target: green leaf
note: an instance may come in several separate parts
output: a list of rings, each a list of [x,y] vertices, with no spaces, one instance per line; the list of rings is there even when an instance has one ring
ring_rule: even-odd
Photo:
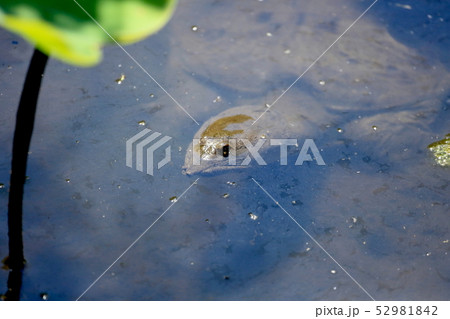
[[[140,40],[162,28],[170,18],[176,5],[176,0],[38,0],[0,0],[0,25],[11,31],[18,33],[33,44],[37,48],[48,55],[68,63],[83,66],[91,66],[98,63],[102,56],[101,47],[105,44],[114,42],[107,33],[121,44],[129,44]],[[99,26],[89,17],[87,13],[98,22]]]

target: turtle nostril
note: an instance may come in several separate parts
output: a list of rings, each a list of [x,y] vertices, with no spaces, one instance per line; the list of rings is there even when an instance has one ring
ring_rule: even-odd
[[[228,157],[229,155],[229,145],[227,144],[225,145],[224,145],[222,149],[222,153],[223,157]]]

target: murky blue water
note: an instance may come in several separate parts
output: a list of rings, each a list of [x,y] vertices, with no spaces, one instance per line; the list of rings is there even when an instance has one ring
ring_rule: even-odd
[[[450,5],[439,1],[378,2],[272,106],[293,120],[292,138],[298,138],[300,147],[306,137],[314,139],[327,165],[318,167],[314,162],[293,166],[299,149],[290,147],[287,166],[279,166],[276,150],[266,154],[268,165],[232,170],[220,174],[187,176],[182,174],[185,152],[199,126],[116,46],[106,48],[104,62],[92,69],[80,69],[51,60],[45,74],[30,154],[24,204],[25,267],[22,300],[36,300],[45,291],[51,300],[75,300],[170,206],[173,195],[179,197],[197,178],[201,178],[164,215],[81,299],[92,300],[368,300],[370,295],[377,300],[446,300],[450,297],[449,244],[449,169],[436,165],[426,146],[450,133],[450,56]],[[169,24],[158,34],[125,49],[201,124],[231,106],[271,104],[350,26],[372,1],[254,1],[245,2],[207,1],[181,2]],[[2,30],[0,145],[0,182],[6,185],[0,192],[0,256],[7,256],[7,190],[16,107],[32,48],[18,37]],[[171,137],[172,161],[151,176],[126,166],[125,142],[145,127]],[[253,180],[257,181],[285,210],[280,209]],[[7,271],[1,271],[0,279],[6,291]],[[307,232],[333,257],[335,262],[303,231]],[[125,80],[119,85],[115,80],[125,74]],[[302,124],[309,128],[303,136]]]

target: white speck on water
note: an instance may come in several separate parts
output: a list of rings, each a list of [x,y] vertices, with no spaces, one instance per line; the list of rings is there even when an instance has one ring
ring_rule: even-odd
[[[146,124],[145,120],[142,120],[137,123],[141,126],[145,126]]]
[[[334,269],[329,272],[332,274],[336,274],[336,269],[335,271]]]
[[[320,80],[319,83],[319,84],[323,86],[327,83],[323,80]]]
[[[291,50],[289,49],[285,49],[284,52],[284,54],[288,54],[287,55],[291,53]]]
[[[258,216],[250,212],[249,214],[248,212],[249,217],[253,220],[257,220],[258,218]]]
[[[412,8],[410,5],[397,3],[395,5],[398,7],[408,10],[411,10]]]
[[[173,196],[168,199],[173,203],[177,202],[178,198],[175,196]]]
[[[230,195],[227,193],[226,193],[222,195],[222,198],[228,198]]]
[[[195,26],[195,25],[191,27],[191,30],[195,32],[198,31],[198,26]]]
[[[266,34],[267,37],[271,37],[274,35],[272,33],[268,32]]]

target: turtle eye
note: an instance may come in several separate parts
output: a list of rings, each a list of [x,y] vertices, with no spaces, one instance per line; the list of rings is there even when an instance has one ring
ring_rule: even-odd
[[[222,149],[222,154],[224,158],[225,156],[225,158],[229,156],[229,145],[227,144],[223,146]]]

